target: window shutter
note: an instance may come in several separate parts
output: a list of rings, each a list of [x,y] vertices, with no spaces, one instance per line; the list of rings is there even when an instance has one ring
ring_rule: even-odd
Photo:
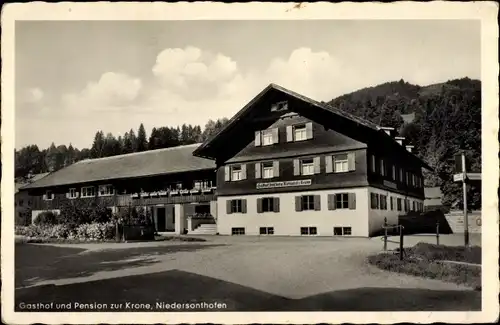
[[[335,194],[328,194],[328,210],[334,210],[336,209]]]
[[[226,210],[227,214],[231,214],[232,213],[231,209],[231,205],[232,201],[230,200],[226,200]]]
[[[293,140],[293,126],[290,125],[286,127],[286,130],[287,142],[292,142]]]
[[[47,196],[45,193],[43,196],[43,200],[47,200]]]
[[[356,209],[356,194],[354,193],[349,193],[348,196],[348,201],[349,199],[348,206],[349,204],[349,209],[354,210]]]
[[[279,212],[280,210],[279,211],[280,205],[280,201],[279,197],[275,197],[273,200],[273,211],[275,212]]]
[[[349,152],[348,155],[348,170],[350,171],[354,171],[355,169],[355,152]]]
[[[300,161],[298,159],[294,159],[293,161],[294,169],[294,174],[295,176],[300,175]]]
[[[224,169],[224,174],[225,172],[224,178],[225,176],[225,181],[230,181],[231,177],[230,172],[230,168],[229,166],[225,166]]]
[[[279,167],[279,161],[273,161],[273,177],[279,177],[280,172]]]
[[[272,130],[273,144],[275,144],[279,143],[279,129],[277,128],[273,128]]]
[[[295,196],[295,211],[302,211],[302,197],[300,196]]]
[[[330,155],[326,156],[325,157],[325,165],[326,173],[332,173],[333,171],[333,157]]]
[[[245,180],[247,177],[247,173],[246,164],[242,164],[241,166],[242,180]]]
[[[76,198],[79,198],[80,197],[80,193],[78,192],[75,193]]]
[[[316,211],[320,211],[321,209],[321,200],[320,195],[314,195],[314,210]]]
[[[263,211],[263,206],[262,208],[263,202],[262,204],[263,199],[262,198],[258,198],[257,201],[257,213],[262,213]]]
[[[255,131],[255,146],[261,146],[261,131]]]
[[[314,172],[315,174],[319,174],[320,172],[320,157],[314,157]]]
[[[261,178],[261,163],[255,163],[255,178],[257,179]]]
[[[242,213],[245,213],[246,215],[247,211],[247,201],[246,199],[242,199],[241,201],[242,207]]]
[[[66,193],[66,198],[69,199],[70,193]]]
[[[306,138],[308,139],[312,139],[313,137],[313,127],[312,122],[308,122],[310,123],[306,123]]]

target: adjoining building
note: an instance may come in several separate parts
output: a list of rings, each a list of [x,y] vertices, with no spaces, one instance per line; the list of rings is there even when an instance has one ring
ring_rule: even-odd
[[[210,224],[209,232],[225,235],[279,235],[370,236],[380,230],[386,217],[389,223],[397,223],[398,215],[411,211],[423,211],[424,199],[422,168],[431,168],[411,152],[412,148],[390,128],[381,127],[326,104],[318,102],[274,84],[267,87],[234,116],[218,133],[204,143],[78,162],[24,188],[35,196],[33,216],[42,211],[59,209],[61,202],[74,199],[94,199],[105,200],[111,209],[126,205],[145,206],[152,210],[157,230],[181,233],[185,228],[190,233],[199,233]]]

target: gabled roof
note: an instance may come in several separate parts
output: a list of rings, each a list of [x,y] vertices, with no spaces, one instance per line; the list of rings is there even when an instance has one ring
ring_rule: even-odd
[[[15,184],[15,190],[16,194],[18,192],[25,187],[30,184],[38,181],[46,176],[50,174],[51,173],[46,172],[46,173],[35,174],[30,177],[29,178],[22,181],[16,181]]]
[[[413,154],[407,151],[405,147],[399,144],[379,126],[374,123],[349,113],[325,103],[317,101],[272,83],[262,91],[229,120],[227,124],[215,134],[196,149],[192,154],[209,159],[215,159],[222,151],[227,155],[228,148],[227,146],[229,139],[234,139],[236,135],[228,135],[232,132],[239,132],[238,138],[244,136],[250,140],[253,136],[253,130],[249,130],[240,124],[248,117],[252,115],[252,111],[258,108],[259,104],[264,101],[267,103],[272,99],[277,100],[282,100],[287,99],[299,101],[306,106],[299,113],[305,117],[327,126],[332,126],[332,128],[342,128],[347,131],[357,128],[362,130],[369,134],[366,138],[370,141],[377,141],[381,143],[385,146],[389,146],[400,152],[400,154],[417,161],[423,167],[432,170],[432,168],[419,158]],[[265,122],[262,122],[261,126],[266,127]],[[341,121],[341,123],[334,123],[334,121]]]
[[[111,180],[152,176],[194,171],[215,169],[215,165],[213,161],[198,157],[193,156],[193,152],[200,144],[188,145],[154,150],[95,159],[82,160],[62,169],[52,173],[36,182],[30,184],[22,189],[29,189],[83,183],[97,181]]]

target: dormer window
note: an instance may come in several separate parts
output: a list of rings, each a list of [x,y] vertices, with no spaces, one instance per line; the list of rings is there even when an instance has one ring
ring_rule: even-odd
[[[279,143],[279,129],[277,128],[271,128],[273,129],[268,129],[261,131],[256,131],[255,134],[255,146],[265,146],[272,145],[278,143]]]
[[[293,127],[293,131],[294,141],[300,141],[307,140],[306,126],[305,124],[303,125],[297,125]]]
[[[301,141],[308,140],[313,138],[313,126],[311,122],[306,123],[287,126],[286,130],[287,136],[287,142]]]
[[[288,110],[288,102],[286,101],[283,101],[276,103],[271,106],[271,112],[282,111]]]

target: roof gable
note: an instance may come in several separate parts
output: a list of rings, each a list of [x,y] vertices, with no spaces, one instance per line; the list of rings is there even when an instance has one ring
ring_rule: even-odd
[[[197,144],[167,148],[95,159],[83,160],[66,167],[51,174],[23,188],[24,189],[36,188],[83,183],[88,182],[109,180],[152,176],[203,170],[215,169],[215,165],[213,161],[195,156],[191,153],[200,145]]]
[[[382,130],[376,124],[331,106],[326,103],[319,102],[275,84],[270,84],[246,105],[234,116],[229,121],[219,132],[206,141],[193,152],[194,155],[223,162],[235,156],[244,146],[252,141],[254,137],[254,131],[266,129],[282,116],[284,112],[270,112],[271,105],[283,101],[287,101],[289,111],[294,112],[329,129],[333,130],[366,144],[377,142],[396,151],[401,155],[413,160],[417,160],[419,164],[427,169],[431,169],[427,164],[408,151]]]

